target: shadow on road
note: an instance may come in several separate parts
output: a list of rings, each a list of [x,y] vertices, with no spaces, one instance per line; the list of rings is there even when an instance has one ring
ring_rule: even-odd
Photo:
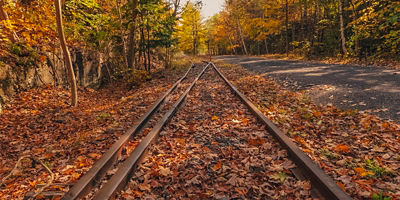
[[[218,56],[213,58],[232,64],[238,64],[252,71],[264,76],[275,79],[279,84],[294,90],[308,90],[315,102],[325,105],[330,103],[342,109],[357,109],[361,111],[369,111],[383,118],[390,119],[400,122],[400,72],[397,70],[385,69],[373,67],[365,67],[346,65],[328,64],[314,63],[284,60],[277,60],[252,57],[236,56]]]

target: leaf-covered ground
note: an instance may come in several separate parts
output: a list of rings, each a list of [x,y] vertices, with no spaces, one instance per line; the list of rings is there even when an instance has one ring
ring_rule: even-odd
[[[70,99],[68,90],[50,87],[43,89],[36,89],[19,94],[14,101],[6,105],[0,117],[0,180],[9,175],[19,158],[26,155],[34,156],[42,160],[55,174],[54,183],[71,184],[78,180],[81,175],[88,170],[126,129],[132,126],[133,122],[144,114],[148,107],[158,99],[171,85],[183,75],[184,70],[170,70],[154,74],[153,79],[136,89],[130,90],[122,84],[112,84],[98,91],[87,89],[80,90],[79,106],[73,109],[69,105]],[[29,159],[24,159],[21,164],[5,182],[0,188],[0,199],[22,199],[28,191],[36,190],[41,184],[45,184],[50,178],[49,174],[41,164],[33,162]],[[69,186],[58,186],[52,190],[67,191]]]
[[[222,70],[233,83],[273,121],[289,136],[327,173],[336,180],[338,185],[347,191],[353,198],[362,199],[378,198],[379,195],[392,197],[394,199],[400,199],[400,154],[400,126],[391,122],[384,121],[373,115],[358,112],[354,110],[341,110],[332,106],[322,107],[314,105],[305,92],[293,92],[283,88],[276,83],[263,77],[253,74],[238,66],[222,64]]]
[[[161,133],[157,143],[151,147],[150,152],[134,175],[128,187],[119,198],[132,199],[157,199],[161,198],[168,199],[224,199],[241,198],[264,199],[305,199],[310,198],[310,184],[306,181],[300,181],[292,176],[290,169],[296,166],[287,157],[287,152],[267,133],[265,129],[230,90],[213,69],[209,68],[189,95],[186,103]]]
[[[193,197],[199,195],[205,198],[217,198],[252,197],[258,195],[259,198],[307,198],[309,185],[292,177],[289,170],[293,165],[286,157],[286,152],[262,134],[264,130],[237,100],[222,83],[209,81],[209,71],[194,89],[181,109],[162,133],[159,141],[134,177],[130,185],[121,195],[126,198],[149,197],[157,196],[166,197]],[[41,159],[55,174],[55,183],[71,184],[78,180],[90,167],[136,119],[143,115],[144,111],[183,74],[183,71],[160,74],[139,88],[130,90],[119,85],[112,85],[98,91],[84,89],[80,91],[80,107],[70,109],[68,91],[57,88],[36,89],[20,94],[14,101],[5,107],[0,117],[0,180],[8,175],[18,159],[25,155],[31,155]],[[368,199],[389,196],[393,199],[400,199],[400,154],[400,126],[380,119],[372,115],[359,113],[351,110],[343,111],[331,106],[323,107],[314,105],[305,93],[286,90],[274,82],[253,74],[240,67],[228,65],[220,66],[225,75],[289,136],[343,188],[355,199]],[[26,159],[0,189],[0,199],[22,199],[26,192],[36,189],[49,180],[49,173],[39,164]],[[69,185],[60,185],[51,189],[63,191],[68,190]]]

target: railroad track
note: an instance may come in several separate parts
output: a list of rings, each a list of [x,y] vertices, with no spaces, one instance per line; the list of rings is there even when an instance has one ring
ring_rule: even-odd
[[[217,184],[219,180],[236,184],[243,172],[236,175],[223,175],[225,171],[233,170],[228,167],[222,168],[222,161],[227,161],[226,166],[241,165],[240,162],[235,164],[238,155],[225,152],[239,152],[259,161],[259,167],[244,163],[246,169],[258,174],[253,180],[254,189],[243,188],[235,191],[242,194],[256,195],[256,191],[264,189],[260,186],[267,187],[264,182],[272,181],[272,186],[276,190],[283,189],[279,183],[274,183],[272,178],[265,179],[262,175],[274,177],[267,169],[274,171],[269,165],[284,165],[283,169],[286,173],[281,178],[286,179],[288,174],[292,184],[311,182],[311,188],[304,186],[304,197],[316,197],[322,199],[352,199],[281,131],[269,120],[240,92],[227,80],[214,64],[210,62],[205,66],[191,67],[182,78],[175,83],[132,128],[127,131],[94,165],[63,197],[64,200],[79,199],[103,199],[122,198],[120,191],[127,187],[130,191],[137,188],[139,183],[144,184],[149,177],[143,178],[143,174],[157,164],[157,170],[163,169],[165,171],[150,174],[161,177],[156,180],[169,176],[175,176],[179,166],[185,166],[181,170],[189,170],[189,167],[198,167],[198,174],[188,174],[189,180],[171,178],[167,180],[163,186],[153,182],[161,196],[170,197],[172,191],[180,189],[168,185],[190,184],[201,185],[201,177],[197,178],[204,171],[204,177],[217,181],[203,180],[209,184]],[[225,130],[225,136],[216,134],[209,137],[203,136],[198,122],[204,120],[204,114],[218,110],[219,106],[225,108],[216,113],[230,120],[217,127],[219,116],[211,116],[211,125],[203,125],[210,128],[209,132],[217,129]],[[177,157],[187,158],[193,155],[184,148],[186,139],[202,145],[187,148],[195,151],[196,147],[202,150],[196,153],[215,161],[207,165],[195,157],[194,162],[198,163],[188,165],[188,160],[180,161]],[[192,130],[187,130],[179,125],[185,118],[180,109],[191,93],[199,94],[201,90],[203,95],[200,100],[190,95],[190,103],[182,109],[187,111],[194,121],[189,122]],[[171,156],[167,160],[174,160],[175,166],[171,166],[175,171],[158,166],[163,161],[156,161],[157,157],[164,154],[158,152],[169,152]],[[205,107],[198,107],[206,102],[216,101],[216,97],[223,98],[230,101],[232,105],[228,105]],[[215,198],[213,188],[209,188],[201,193],[202,198]],[[183,137],[178,139],[179,146],[173,147],[167,140],[168,136],[172,138]],[[232,106],[237,109],[239,113],[223,114],[224,111],[231,112],[226,106]],[[254,127],[256,135],[247,135],[246,130]],[[225,160],[214,153],[232,156],[230,160]],[[214,94],[205,90],[205,86],[214,88]],[[185,154],[179,154],[171,152],[175,147]],[[150,151],[153,159],[143,159]],[[161,132],[162,141],[155,143]],[[231,116],[241,117],[243,121],[239,121]],[[263,157],[272,152],[277,155]],[[210,144],[209,140],[215,140],[219,142]],[[144,165],[137,174],[138,166]],[[167,134],[165,130],[169,130],[172,135]],[[233,92],[228,95],[222,93],[229,93],[229,89]],[[182,131],[190,132],[191,134],[181,133]],[[231,132],[229,127],[235,130]]]

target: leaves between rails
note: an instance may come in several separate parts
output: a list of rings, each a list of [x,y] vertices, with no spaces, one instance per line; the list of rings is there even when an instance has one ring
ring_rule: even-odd
[[[102,181],[103,185],[99,191],[94,190],[95,193],[89,193],[89,198],[98,199],[106,199],[113,198],[116,192],[119,192],[126,184],[128,182],[132,172],[141,161],[141,158],[146,155],[147,150],[158,137],[160,131],[180,107],[186,98],[188,94],[209,65],[202,67],[196,66],[198,67],[193,66],[194,69],[189,71],[189,73],[172,93],[168,95],[167,99],[171,99],[165,104],[160,106],[163,108],[156,110],[158,117],[152,117],[151,122],[145,125],[152,130],[147,135],[139,134],[134,137],[133,140],[138,142],[138,144],[129,156],[127,155],[122,161],[121,165],[116,166],[115,170],[108,170],[112,176],[110,179],[103,179]],[[186,87],[187,83],[191,86]],[[92,195],[96,195],[93,198]]]
[[[273,138],[266,133],[263,125],[259,124],[256,119],[218,77],[213,70],[209,70],[203,77],[188,97],[185,106],[180,109],[176,115],[160,134],[159,142],[150,149],[148,155],[135,173],[127,189],[120,195],[126,198],[203,198],[207,199],[214,198],[274,198],[278,199],[295,198],[304,198],[309,197],[310,184],[294,178],[289,169],[294,167],[293,163],[287,158],[287,154]],[[152,187],[150,192],[144,188],[140,188],[140,184],[148,184]],[[232,119],[247,119],[235,124]],[[162,172],[167,168],[171,173],[167,176]],[[276,174],[282,177],[282,179],[275,179]],[[212,116],[218,116],[218,120],[213,120]]]
[[[381,194],[385,196],[391,196],[395,199],[400,197],[400,181],[398,169],[400,169],[400,159],[397,153],[400,149],[400,133],[398,124],[382,120],[372,115],[360,113],[353,110],[343,111],[331,106],[319,107],[313,104],[307,97],[306,92],[292,92],[284,89],[275,83],[262,77],[251,74],[242,68],[226,64],[222,69],[230,80],[237,80],[233,83],[242,91],[273,121],[282,129],[315,161],[327,172],[333,175],[340,187],[342,187],[355,198],[371,198],[375,194]]]

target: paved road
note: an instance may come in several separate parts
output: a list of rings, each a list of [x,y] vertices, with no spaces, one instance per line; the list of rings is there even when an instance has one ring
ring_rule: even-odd
[[[213,59],[218,59],[230,64],[239,64],[251,71],[274,79],[280,84],[288,88],[296,90],[307,90],[315,102],[323,105],[332,104],[340,108],[345,109],[353,108],[362,111],[369,111],[383,118],[400,122],[400,70],[392,70],[373,67],[366,67],[315,63],[270,59],[253,57],[235,56],[217,56]]]

